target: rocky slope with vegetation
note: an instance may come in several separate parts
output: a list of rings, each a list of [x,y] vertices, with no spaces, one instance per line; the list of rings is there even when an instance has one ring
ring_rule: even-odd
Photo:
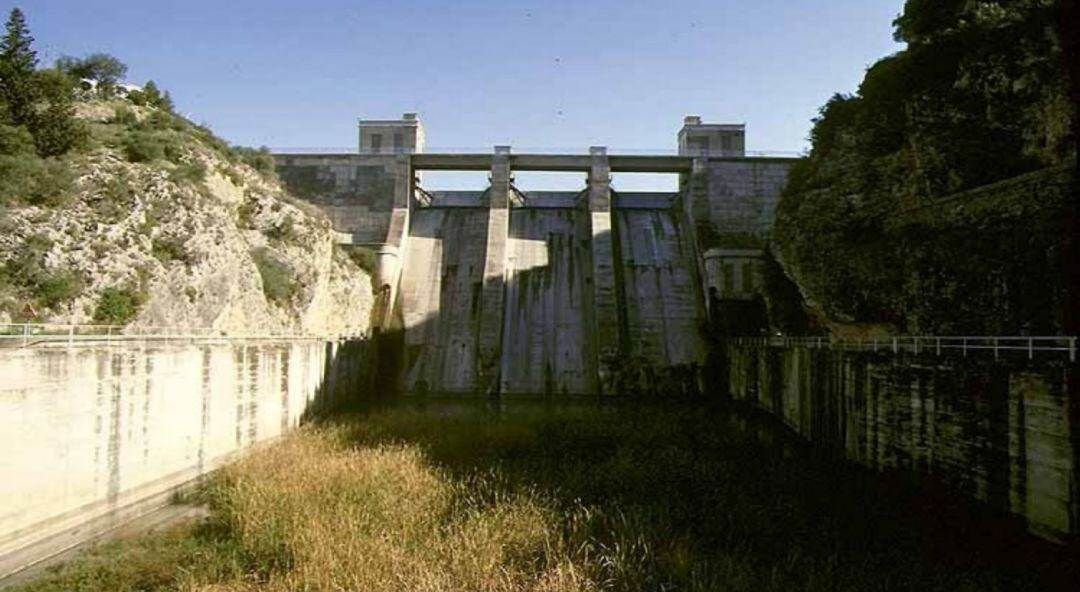
[[[206,327],[230,333],[286,332],[308,334],[357,333],[367,330],[372,297],[369,276],[335,246],[328,218],[290,197],[274,177],[272,159],[266,152],[229,146],[206,129],[175,114],[168,96],[151,84],[121,99],[112,89],[123,72],[122,64],[99,54],[82,60],[63,57],[55,69],[38,69],[24,21],[15,11],[0,48],[0,209],[0,322],[38,321],[156,326]],[[78,78],[97,75],[97,90],[80,91]]]
[[[1061,0],[908,0],[895,23],[897,39],[908,47],[870,66],[856,94],[835,96],[823,107],[811,133],[812,151],[792,172],[779,206],[776,230],[780,256],[808,299],[832,321],[884,324],[897,331],[924,333],[1054,333],[1065,330],[1067,244],[1075,230],[1075,108],[1064,67]]]

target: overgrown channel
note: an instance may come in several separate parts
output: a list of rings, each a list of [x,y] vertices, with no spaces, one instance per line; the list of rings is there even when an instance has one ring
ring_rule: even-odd
[[[198,495],[210,506],[210,518],[164,532],[106,544],[18,590],[540,590],[1036,590],[1053,586],[1065,564],[1053,551],[1019,535],[1000,545],[983,532],[966,530],[941,515],[922,518],[876,476],[820,459],[779,432],[726,408],[648,405],[611,405],[518,403],[497,410],[482,404],[413,404],[358,411],[304,427],[279,442],[221,470]],[[1031,546],[1032,553],[1017,552],[1017,543]]]

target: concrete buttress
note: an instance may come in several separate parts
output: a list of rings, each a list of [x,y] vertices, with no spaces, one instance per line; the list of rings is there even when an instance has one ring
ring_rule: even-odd
[[[611,211],[610,164],[604,147],[590,147],[591,163],[588,179],[587,205],[591,236],[592,259],[593,324],[597,354],[597,393],[611,394],[613,390],[614,368],[619,356],[619,325],[617,299],[617,289],[614,265],[614,243]]]
[[[482,314],[479,320],[478,345],[476,363],[477,389],[482,393],[497,392],[500,387],[498,374],[500,366],[507,249],[510,217],[510,148],[496,147],[492,160],[490,188],[488,194],[489,215],[481,297]]]

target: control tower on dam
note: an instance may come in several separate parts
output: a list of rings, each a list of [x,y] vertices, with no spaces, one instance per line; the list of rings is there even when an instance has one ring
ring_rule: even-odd
[[[397,120],[359,120],[358,150],[346,153],[275,153],[277,171],[292,193],[327,212],[343,244],[370,250],[374,263],[372,286],[379,298],[374,327],[384,334],[396,334],[400,372],[396,379],[406,391],[438,394],[579,395],[697,391],[706,352],[700,329],[718,302],[752,300],[758,295],[762,248],[771,233],[774,210],[793,158],[749,155],[745,149],[744,124],[709,124],[687,116],[677,134],[678,150],[668,154],[622,154],[600,146],[565,154],[516,153],[510,146],[459,153],[425,152],[424,126],[418,114],[407,113]],[[586,182],[577,192],[527,192],[514,185],[516,171],[582,172]],[[488,187],[477,191],[441,191],[423,184],[423,171],[487,171]],[[619,192],[610,175],[622,172],[678,174],[677,192]]]

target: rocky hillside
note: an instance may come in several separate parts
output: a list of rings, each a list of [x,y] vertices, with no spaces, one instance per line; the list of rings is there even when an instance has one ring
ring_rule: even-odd
[[[231,333],[286,331],[313,335],[366,332],[372,297],[369,276],[335,246],[329,221],[318,212],[290,198],[274,178],[269,154],[232,148],[202,128],[164,109],[127,101],[90,99],[75,103],[75,116],[89,132],[85,147],[59,158],[41,159],[39,166],[7,166],[7,174],[27,174],[26,183],[7,183],[5,200],[0,203],[0,323],[29,319],[54,322],[209,327]],[[48,173],[31,177],[44,166]],[[30,163],[36,155],[19,156]]]
[[[1077,104],[1069,88],[1061,0],[907,0],[895,24],[895,37],[907,47],[869,67],[855,94],[834,96],[822,109],[811,132],[812,150],[792,171],[778,206],[775,235],[780,255],[807,298],[819,306],[831,321],[889,326],[895,331],[922,334],[1052,334],[1075,331],[1069,261],[1076,233],[1075,187]]]

